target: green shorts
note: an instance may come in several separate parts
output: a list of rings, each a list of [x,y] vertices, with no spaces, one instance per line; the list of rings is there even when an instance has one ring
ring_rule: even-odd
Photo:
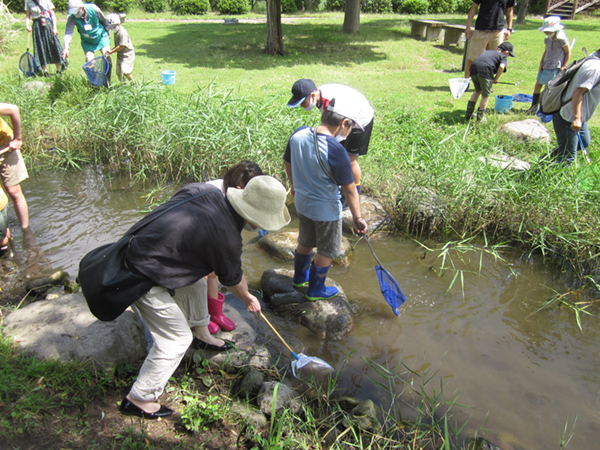
[[[489,97],[493,92],[493,80],[481,77],[482,76],[474,75],[471,78],[473,82],[476,92],[481,92],[483,97]]]
[[[334,221],[314,221],[298,213],[299,221],[299,231],[298,244],[303,247],[312,248],[316,247],[319,255],[333,259],[340,255],[341,251],[342,231],[342,219]]]

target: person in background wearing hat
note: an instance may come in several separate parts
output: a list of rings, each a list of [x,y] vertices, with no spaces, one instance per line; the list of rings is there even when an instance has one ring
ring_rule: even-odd
[[[485,117],[489,96],[493,93],[492,85],[497,83],[501,75],[506,71],[507,65],[507,56],[514,57],[513,46],[510,42],[505,42],[499,45],[497,50],[489,50],[482,53],[473,63],[471,67],[471,77],[474,84],[475,90],[468,103],[465,117],[466,121],[470,120],[474,113],[476,105],[480,95],[482,96],[480,105],[477,114],[477,121],[486,121]]]
[[[359,194],[361,190],[361,170],[357,158],[367,154],[373,127],[374,115],[374,110],[364,95],[351,87],[339,84],[330,84],[322,85],[317,89],[315,83],[309,79],[301,79],[294,83],[292,90],[293,96],[287,104],[290,107],[302,106],[307,111],[317,107],[321,113],[325,111],[331,99],[335,98],[339,99],[343,97],[349,100],[353,115],[356,119],[352,132],[343,140],[342,144],[347,151],[351,161],[353,177]]]
[[[553,114],[552,121],[557,140],[557,146],[552,152],[552,156],[556,158],[556,162],[569,165],[576,159],[579,142],[579,133],[586,149],[591,142],[591,136],[587,123],[594,114],[600,102],[600,49],[590,55],[577,71],[571,80],[563,95],[563,100],[572,99],[569,103],[565,104],[558,113]]]
[[[349,155],[340,142],[349,136],[357,118],[352,98],[346,97],[329,99],[321,118],[321,125],[315,129],[305,126],[298,128],[289,139],[283,159],[299,219],[299,234],[295,257],[293,283],[295,287],[307,286],[306,299],[313,301],[332,298],[338,294],[337,288],[325,286],[325,281],[333,258],[341,253],[342,223],[342,210],[339,185],[341,186],[352,215],[354,228],[358,234],[364,234],[368,227],[361,215],[359,196],[354,180]],[[312,263],[312,251],[316,247],[317,253]]]
[[[545,19],[539,30],[545,33],[546,36],[544,42],[545,46],[545,50],[540,61],[539,70],[536,81],[533,94],[532,106],[528,109],[527,113],[533,115],[537,113],[539,106],[540,94],[543,86],[548,84],[561,71],[567,67],[571,56],[571,52],[569,40],[563,30],[565,26],[560,23],[560,17],[556,16],[552,16]]]
[[[244,189],[229,188],[225,197],[222,191],[207,183],[195,183],[185,186],[168,201],[151,212],[142,220],[146,221],[167,208],[197,194],[204,194],[160,215],[136,232],[127,253],[126,262],[129,270],[154,281],[157,285],[133,304],[149,331],[154,342],[129,393],[121,403],[120,410],[123,414],[155,419],[171,415],[173,411],[157,402],[165,387],[191,343],[196,348],[214,351],[224,351],[231,348],[230,344],[211,335],[208,330],[210,319],[206,302],[207,290],[205,276],[214,271],[220,282],[244,302],[248,311],[260,315],[261,307],[257,298],[248,291],[247,283],[242,271],[242,243],[241,232],[243,228],[277,230],[289,224],[290,216],[285,206],[286,190],[280,182],[269,176],[258,176],[251,179]]]
[[[466,37],[468,41],[468,51],[467,60],[465,64],[465,78],[469,78],[472,74],[470,68],[475,59],[481,55],[485,50],[494,50],[504,41],[509,40],[512,33],[513,17],[513,11],[515,4],[515,0],[473,0],[468,16],[465,32]],[[479,11],[475,26],[475,31],[472,32],[471,27],[472,21],[478,9]]]
[[[132,84],[135,84],[132,74],[135,58],[135,53],[134,48],[128,33],[121,23],[119,15],[114,13],[107,14],[108,30],[114,30],[114,41],[115,47],[108,52],[108,54],[117,53],[117,58],[116,75],[121,83],[124,75]]]
[[[70,46],[74,29],[77,28],[81,38],[81,44],[84,51],[87,62],[94,60],[96,50],[99,51],[108,59],[109,67],[107,74],[107,80],[110,84],[112,65],[110,54],[110,37],[108,31],[108,24],[106,18],[101,10],[94,3],[88,3],[84,4],[81,0],[68,0],[68,15],[64,38],[63,59],[68,58]]]
[[[5,103],[0,103],[0,116],[7,116],[11,119],[12,130],[4,120],[0,117],[0,177],[5,189],[13,203],[15,213],[25,234],[26,232],[30,232],[29,227],[29,221],[28,204],[21,188],[20,183],[28,178],[28,172],[22,155],[20,150],[22,146],[20,110],[16,105]]]

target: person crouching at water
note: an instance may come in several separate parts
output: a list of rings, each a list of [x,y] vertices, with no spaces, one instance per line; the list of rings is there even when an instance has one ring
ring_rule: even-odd
[[[108,59],[109,67],[106,76],[108,84],[110,84],[111,78],[112,64],[110,54],[110,37],[108,31],[108,23],[103,13],[95,4],[91,3],[83,4],[82,0],[68,0],[68,15],[64,38],[63,60],[68,58],[70,46],[74,29],[77,28],[81,38],[81,44],[82,48],[85,53],[86,61],[89,62],[94,59],[96,51],[100,51],[102,55]]]
[[[129,393],[121,403],[120,413],[151,419],[170,416],[174,411],[157,402],[169,380],[191,343],[195,348],[222,351],[231,348],[230,344],[209,334],[207,327],[210,321],[206,303],[206,275],[214,271],[220,282],[244,302],[248,311],[260,315],[261,307],[257,298],[249,292],[242,270],[242,245],[241,230],[245,228],[277,230],[290,223],[290,216],[285,206],[286,190],[280,182],[269,176],[257,176],[249,181],[243,190],[230,187],[226,195],[208,183],[193,183],[180,190],[167,202],[154,210],[142,220],[154,219],[136,232],[128,250],[126,260],[129,270],[154,281],[157,285],[133,304],[149,330],[154,342]],[[165,209],[197,194],[207,193],[162,214]]]

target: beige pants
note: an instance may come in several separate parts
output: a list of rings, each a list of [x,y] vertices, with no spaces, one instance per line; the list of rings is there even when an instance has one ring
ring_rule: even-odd
[[[207,305],[207,281],[203,278],[193,285],[177,289],[173,298],[166,289],[161,287],[154,287],[149,292],[134,303],[134,305],[152,336],[154,342],[141,368],[138,376],[130,392],[130,396],[135,400],[156,402],[161,395],[169,379],[179,365],[193,338],[191,327],[198,326],[207,326],[210,321]]]

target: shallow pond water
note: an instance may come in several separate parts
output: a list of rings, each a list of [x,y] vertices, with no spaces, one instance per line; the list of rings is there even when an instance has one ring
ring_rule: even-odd
[[[381,296],[374,268],[375,262],[365,242],[358,243],[350,267],[331,269],[330,276],[341,284],[355,309],[356,328],[352,334],[337,342],[323,342],[314,338],[307,329],[266,313],[295,351],[324,359],[340,371],[340,390],[363,399],[370,398],[385,406],[389,400],[389,391],[378,384],[381,379],[365,360],[394,368],[402,364],[427,378],[433,376],[424,392],[441,393],[447,402],[459,395],[457,402],[469,407],[458,408],[460,424],[468,420],[464,435],[469,436],[482,426],[488,431],[479,432],[504,449],[558,449],[565,422],[577,420],[570,449],[597,449],[600,436],[600,375],[597,349],[600,339],[595,318],[583,318],[584,332],[577,327],[573,314],[563,310],[534,311],[556,291],[563,292],[568,288],[552,269],[532,259],[520,259],[517,252],[500,253],[504,261],[477,250],[464,252],[462,263],[455,252],[453,261],[464,274],[464,283],[459,278],[448,291],[454,274],[451,270],[439,277],[441,260],[409,237],[399,237],[371,240],[381,260],[409,297],[397,318]],[[80,258],[94,247],[115,240],[141,216],[140,211],[148,208],[144,197],[152,188],[131,187],[129,177],[108,176],[91,168],[81,172],[62,172],[34,175],[22,185],[29,203],[34,242],[26,245],[11,208],[10,223],[14,233],[15,257],[33,275],[64,269],[74,278]],[[250,284],[257,289],[263,270],[284,266],[292,268],[271,258],[249,241],[256,235],[245,232],[244,270]],[[290,355],[263,324],[257,326],[273,350]],[[403,418],[411,419],[411,408],[403,407]],[[233,300],[234,307],[241,308],[241,302]]]

